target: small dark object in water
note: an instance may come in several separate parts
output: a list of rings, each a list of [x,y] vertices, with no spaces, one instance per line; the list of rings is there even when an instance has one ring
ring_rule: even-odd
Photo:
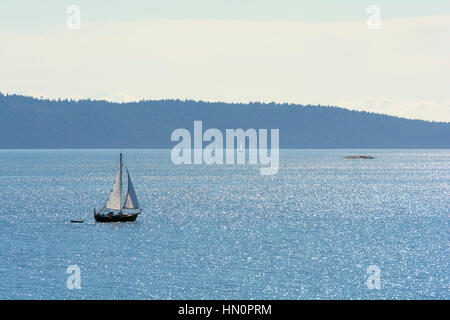
[[[71,220],[72,223],[82,223],[85,221],[83,220]]]
[[[346,156],[345,159],[375,159],[375,157],[367,155],[355,155],[351,156]]]

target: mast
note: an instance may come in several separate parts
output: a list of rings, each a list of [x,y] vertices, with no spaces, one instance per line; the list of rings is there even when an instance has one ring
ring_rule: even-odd
[[[122,205],[122,170],[123,166],[122,155],[122,151],[120,154],[119,166],[120,174],[120,195],[119,200],[120,198],[120,204],[119,206],[121,209]]]

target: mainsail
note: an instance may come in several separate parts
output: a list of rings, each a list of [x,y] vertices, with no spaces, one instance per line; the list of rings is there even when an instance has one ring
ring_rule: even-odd
[[[121,210],[122,208],[122,154],[120,154],[120,158],[119,165],[116,175],[115,182],[112,190],[109,196],[109,198],[106,204],[106,208],[114,210]]]
[[[126,197],[126,200],[123,208],[126,209],[139,209],[139,205],[137,197],[135,191],[134,186],[131,179],[130,175],[127,168],[126,167],[128,178],[128,189]]]

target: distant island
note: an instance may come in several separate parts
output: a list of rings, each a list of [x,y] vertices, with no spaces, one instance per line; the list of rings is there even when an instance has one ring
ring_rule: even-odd
[[[337,107],[253,102],[248,104],[175,100],[142,101],[131,103],[116,103],[92,100],[56,100],[38,99],[26,96],[0,94],[0,148],[172,148],[174,143],[170,141],[171,132],[177,128],[191,128],[194,120],[202,120],[205,128],[217,128],[223,130],[227,128],[265,128],[269,129],[276,128],[280,129],[280,148],[450,148],[450,123],[411,120],[373,113],[353,111]]]
[[[366,155],[353,155],[344,157],[346,159],[375,159],[375,157],[374,156]]]

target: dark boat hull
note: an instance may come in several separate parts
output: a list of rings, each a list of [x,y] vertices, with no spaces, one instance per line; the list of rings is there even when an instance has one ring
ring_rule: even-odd
[[[101,215],[95,214],[94,217],[97,222],[131,222],[135,221],[139,213],[134,213],[136,214],[122,215]]]

